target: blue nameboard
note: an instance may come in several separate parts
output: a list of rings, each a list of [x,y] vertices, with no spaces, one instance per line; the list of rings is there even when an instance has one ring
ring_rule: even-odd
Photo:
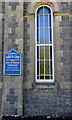
[[[4,55],[4,75],[21,75],[21,54],[14,49],[12,49]]]

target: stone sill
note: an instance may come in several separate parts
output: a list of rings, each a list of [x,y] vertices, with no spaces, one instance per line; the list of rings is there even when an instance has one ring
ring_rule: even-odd
[[[55,83],[33,83],[32,87],[34,88],[43,89],[54,89],[56,87]]]

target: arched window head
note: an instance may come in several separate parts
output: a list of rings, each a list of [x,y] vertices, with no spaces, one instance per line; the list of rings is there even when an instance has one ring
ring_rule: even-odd
[[[44,5],[43,7],[43,5],[38,8],[37,9],[35,15],[35,26],[36,36],[35,34],[36,39],[35,40],[36,45],[35,49],[36,47],[36,53],[35,51],[36,55],[36,82],[54,82],[54,62],[53,47],[53,24],[52,9],[48,6]]]

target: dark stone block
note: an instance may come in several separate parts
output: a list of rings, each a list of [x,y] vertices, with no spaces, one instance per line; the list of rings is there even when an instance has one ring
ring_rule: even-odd
[[[70,2],[62,2],[62,11],[66,12],[70,12]]]
[[[15,29],[15,27],[18,27],[18,22],[16,22],[16,16],[12,16],[12,21],[13,22],[9,23],[9,27],[12,27],[10,28]]]
[[[30,46],[24,46],[25,48],[24,52],[26,52],[30,51]]]
[[[2,2],[2,12],[4,15],[5,11],[5,2]]]
[[[72,0],[70,3],[70,12],[72,12]]]
[[[30,63],[30,58],[26,57],[26,59],[24,56],[24,62],[26,63]]]
[[[0,112],[1,112],[2,100],[2,88],[0,88]]]
[[[15,109],[13,105],[13,107],[10,106],[8,109],[7,107],[6,114],[11,115],[17,115],[17,109]]]
[[[30,70],[26,70],[25,72],[24,70],[24,75],[26,76],[30,75]]]
[[[17,44],[13,44],[12,42],[12,44],[8,46],[8,50],[12,49],[13,48],[17,50],[18,52],[18,45]]]
[[[70,33],[66,32],[62,33],[60,33],[60,38],[67,39],[71,38],[70,37]]]
[[[65,21],[63,22],[68,21],[69,21],[69,15],[65,16],[62,16],[62,21]]]
[[[24,27],[28,29],[29,27],[30,29],[30,24],[28,23],[24,23]]]
[[[70,21],[61,21],[59,24],[60,27],[63,27],[63,25],[66,29],[67,25],[69,27],[70,25]]]
[[[0,14],[2,14],[2,2],[0,2]]]
[[[16,10],[16,6],[20,5],[19,4],[19,2],[9,2],[9,6],[11,6],[11,8],[14,12]]]
[[[25,35],[24,38],[24,40],[26,40],[30,39],[30,36],[29,35]]]
[[[18,33],[9,33],[8,36],[9,39],[14,40],[18,38]],[[13,41],[12,40],[12,42],[13,42]]]
[[[7,101],[11,102],[9,103],[12,104],[13,104],[18,101],[18,96],[16,96],[12,94],[7,96]]]
[[[15,93],[15,89],[14,88],[10,88],[10,94],[14,94]]]
[[[70,75],[66,74],[65,76],[64,74],[64,82],[70,82]]]

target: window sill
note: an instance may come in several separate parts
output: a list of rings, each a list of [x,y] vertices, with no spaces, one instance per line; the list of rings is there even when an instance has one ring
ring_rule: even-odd
[[[54,89],[56,87],[55,83],[33,83],[32,87],[34,88],[43,89]]]

